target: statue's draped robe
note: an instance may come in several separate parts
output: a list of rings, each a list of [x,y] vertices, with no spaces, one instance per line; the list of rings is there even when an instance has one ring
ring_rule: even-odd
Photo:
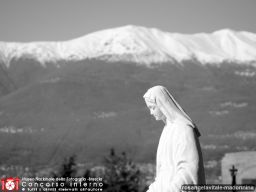
[[[196,128],[188,124],[181,119],[177,118],[172,123],[168,121],[163,130],[160,138],[158,147],[157,151],[156,166],[156,177],[154,182],[150,186],[148,192],[177,192],[181,191],[181,186],[185,184],[205,184],[205,180],[203,162],[201,150],[199,142]]]

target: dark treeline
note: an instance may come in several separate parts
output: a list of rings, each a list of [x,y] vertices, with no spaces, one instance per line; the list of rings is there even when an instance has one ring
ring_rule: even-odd
[[[100,174],[90,169],[85,170],[82,177],[86,178],[92,178],[101,177],[103,185],[103,192],[143,192],[147,190],[147,187],[144,181],[143,175],[140,170],[138,166],[129,158],[127,156],[125,152],[120,153],[122,154],[117,154],[115,150],[112,148],[108,156],[104,157],[103,165],[104,169]],[[72,178],[81,177],[77,175],[78,169],[75,155],[73,155],[64,160],[63,164],[61,165],[59,170],[55,173],[51,173],[54,178]],[[72,188],[72,183],[65,181],[65,188]]]

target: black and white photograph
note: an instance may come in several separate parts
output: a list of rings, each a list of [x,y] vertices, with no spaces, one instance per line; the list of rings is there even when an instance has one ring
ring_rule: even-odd
[[[0,0],[0,192],[54,192],[75,191],[131,192],[242,191],[256,191],[256,46],[256,0],[141,0],[137,1],[111,0]]]

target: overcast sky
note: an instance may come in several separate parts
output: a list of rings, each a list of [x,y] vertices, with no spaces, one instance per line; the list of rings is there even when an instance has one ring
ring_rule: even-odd
[[[0,41],[19,41],[23,42],[32,41],[52,41],[67,40],[79,37],[89,33],[104,29],[122,26],[130,24],[148,27],[155,27],[168,32],[188,33],[211,32],[225,28],[242,31],[248,31],[256,33],[256,26],[255,22],[256,16],[256,0],[160,0],[67,0],[0,0]]]

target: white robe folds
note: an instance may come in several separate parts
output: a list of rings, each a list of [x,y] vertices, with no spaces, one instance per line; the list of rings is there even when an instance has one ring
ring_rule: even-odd
[[[205,184],[205,180],[203,162],[201,150],[197,134],[195,128],[178,118],[176,118],[172,123],[168,121],[163,130],[160,138],[158,147],[157,151],[156,166],[156,177],[154,182],[149,186],[148,192],[181,192],[181,186],[185,184]]]

